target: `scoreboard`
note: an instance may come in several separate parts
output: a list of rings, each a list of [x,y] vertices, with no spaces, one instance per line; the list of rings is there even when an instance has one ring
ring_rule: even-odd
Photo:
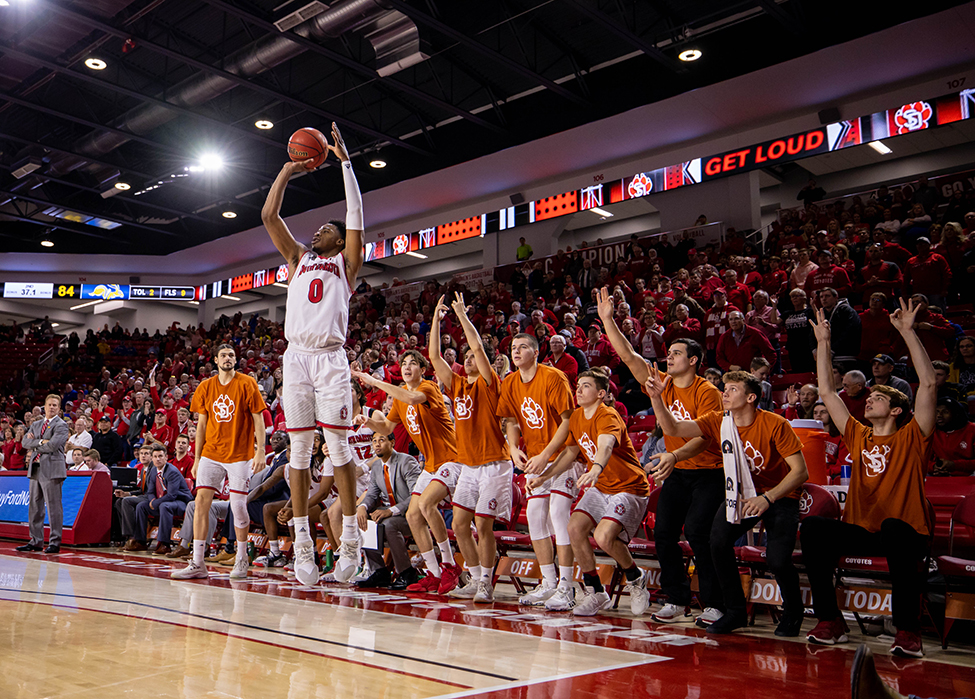
[[[192,286],[157,286],[105,284],[6,282],[2,284],[2,299],[76,299],[109,300],[179,300],[194,301],[197,296],[197,288]]]

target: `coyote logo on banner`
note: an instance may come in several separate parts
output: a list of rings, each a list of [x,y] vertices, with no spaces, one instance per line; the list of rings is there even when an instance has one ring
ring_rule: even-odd
[[[409,405],[406,410],[407,428],[410,433],[416,435],[420,435],[420,427],[418,421],[418,415],[416,407],[412,405]]]
[[[587,433],[583,433],[578,441],[580,446],[585,452],[590,460],[594,460],[597,452],[597,448]]]
[[[460,397],[455,401],[455,419],[462,420],[470,419],[472,415],[472,397],[468,395]]]
[[[410,239],[409,235],[404,234],[396,236],[393,240],[393,254],[396,255],[403,254],[409,250]]]
[[[887,461],[891,448],[889,445],[885,445],[881,448],[879,445],[875,445],[871,451],[862,450],[861,454],[866,471],[867,477],[875,477],[881,475],[885,472],[887,465]]]
[[[927,102],[920,101],[905,105],[898,109],[894,115],[894,121],[897,134],[902,134],[928,128],[930,120],[933,114],[932,108]]]
[[[645,172],[635,175],[628,185],[627,190],[628,197],[633,198],[638,198],[650,194],[653,189],[653,181]]]
[[[227,394],[223,394],[213,402],[212,407],[216,421],[220,423],[229,422],[233,418],[235,411],[235,404]]]
[[[528,426],[532,429],[540,429],[543,427],[545,418],[543,409],[530,397],[525,397],[521,406],[521,412]]]

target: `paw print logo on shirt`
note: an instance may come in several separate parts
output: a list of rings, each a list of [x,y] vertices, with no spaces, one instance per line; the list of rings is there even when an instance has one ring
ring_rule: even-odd
[[[420,434],[420,427],[418,421],[418,413],[416,407],[410,404],[406,409],[407,428],[410,433],[416,435]]]
[[[694,419],[679,399],[675,399],[670,407],[670,409],[676,420],[681,421],[690,421]]]
[[[472,396],[460,396],[455,402],[455,417],[459,420],[471,419],[473,409],[472,400]]]
[[[529,428],[534,429],[541,429],[544,425],[545,418],[543,409],[531,397],[525,397],[521,406],[521,413]]]
[[[749,462],[749,470],[753,473],[757,474],[762,472],[765,463],[764,456],[755,449],[749,441],[745,441],[744,446],[744,453]]]
[[[595,445],[587,433],[583,433],[578,441],[580,446],[585,452],[590,460],[594,460],[596,455],[597,449]]]
[[[235,404],[228,394],[222,394],[213,402],[212,407],[216,421],[222,423],[231,421],[235,412]]]
[[[885,472],[887,465],[887,458],[891,450],[889,444],[882,447],[875,445],[871,451],[862,450],[861,454],[866,470],[867,477],[875,477],[881,475]]]

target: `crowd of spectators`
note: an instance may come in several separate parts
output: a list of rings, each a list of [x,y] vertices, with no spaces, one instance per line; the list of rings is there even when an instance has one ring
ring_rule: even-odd
[[[698,340],[706,347],[706,366],[715,382],[723,371],[748,369],[774,376],[812,371],[814,342],[808,322],[814,306],[822,306],[833,329],[833,363],[851,413],[861,418],[867,385],[886,382],[908,392],[914,375],[888,315],[899,295],[921,304],[916,330],[939,372],[945,435],[931,468],[938,473],[972,471],[975,455],[958,453],[964,443],[970,453],[974,441],[954,433],[971,431],[969,405],[975,404],[975,338],[964,333],[974,325],[970,306],[975,288],[975,201],[959,193],[946,201],[923,177],[917,183],[825,203],[799,193],[806,205],[783,213],[762,241],[729,230],[723,243],[697,247],[689,235],[674,243],[664,237],[630,238],[616,263],[602,266],[587,247],[561,250],[548,260],[524,259],[507,279],[468,288],[457,282],[427,281],[418,296],[390,303],[390,290],[360,283],[351,301],[347,353],[353,367],[394,383],[401,381],[398,358],[408,348],[427,352],[430,315],[440,295],[463,292],[488,353],[502,377],[510,368],[506,354],[515,333],[530,332],[540,341],[540,361],[564,370],[571,382],[592,365],[612,370],[611,401],[624,416],[647,413],[651,404],[605,337],[597,312],[596,293],[604,285],[615,298],[617,324],[643,358],[661,364],[667,344],[680,336]],[[216,373],[210,348],[227,341],[237,347],[238,370],[255,377],[271,409],[265,417],[269,434],[285,425],[281,404],[283,326],[255,315],[222,317],[209,328],[126,329],[118,325],[65,338],[50,370],[41,378],[32,367],[0,392],[3,469],[19,468],[24,456],[20,441],[25,426],[41,414],[36,399],[54,391],[61,396],[75,445],[87,450],[75,468],[85,468],[91,448],[100,454],[94,462],[113,465],[133,459],[133,446],[162,443],[176,460],[178,435],[194,440],[194,417],[188,413],[189,402],[198,382]],[[784,397],[766,396],[765,405],[808,419],[814,416],[813,386],[797,386]],[[464,349],[463,329],[449,314],[441,324],[444,355],[458,373]],[[366,385],[367,406],[381,409],[386,396]],[[48,319],[26,330],[39,338],[54,336]],[[0,327],[0,336],[24,337],[25,330],[11,325]],[[123,370],[110,369],[118,358],[132,359]],[[79,384],[77,377],[95,372],[95,379]],[[970,310],[967,314],[948,314],[950,308]]]

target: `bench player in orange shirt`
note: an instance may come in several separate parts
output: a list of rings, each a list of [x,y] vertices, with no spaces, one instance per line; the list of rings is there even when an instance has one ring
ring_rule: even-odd
[[[171,574],[174,579],[208,578],[208,573],[203,560],[208,531],[209,512],[214,494],[221,489],[225,478],[229,479],[230,507],[233,513],[238,545],[235,564],[230,575],[232,579],[246,578],[249,562],[246,546],[250,520],[247,505],[249,478],[252,473],[264,468],[266,435],[263,416],[266,406],[255,379],[235,371],[236,355],[232,344],[220,344],[215,351],[218,374],[202,382],[195,391],[191,409],[199,415],[192,474],[197,486],[192,560],[188,566]]]
[[[405,386],[394,386],[362,372],[352,372],[356,378],[385,392],[394,400],[388,416],[375,409],[368,418],[361,414],[355,422],[386,436],[390,435],[398,423],[402,423],[424,458],[424,471],[417,480],[414,488],[406,516],[413,537],[427,568],[427,575],[420,581],[408,587],[407,591],[446,594],[457,586],[461,571],[454,561],[445,521],[438,508],[439,503],[453,496],[461,468],[458,462],[455,432],[441,392],[435,382],[422,378],[429,364],[418,350],[406,350],[399,358]],[[430,534],[431,530],[441,554],[442,564],[438,563]]]
[[[608,371],[600,366],[580,374],[575,395],[580,407],[571,414],[567,446],[546,472],[529,480],[529,486],[536,486],[570,468],[578,455],[583,454],[591,468],[578,481],[580,487],[590,486],[572,512],[569,523],[569,531],[572,548],[583,573],[586,596],[572,609],[575,616],[592,616],[612,604],[598,577],[594,553],[588,538],[595,528],[594,538],[601,549],[612,556],[622,569],[627,580],[626,589],[631,598],[631,612],[638,617],[649,607],[649,594],[646,589],[648,576],[634,562],[627,545],[639,528],[646,511],[650,492],[649,482],[627,432],[625,423],[617,411],[602,404],[610,386]]]
[[[812,643],[830,645],[847,641],[848,628],[837,606],[834,575],[840,555],[886,556],[891,577],[893,622],[897,630],[890,652],[896,655],[922,658],[921,627],[921,599],[926,569],[923,565],[934,529],[924,490],[927,458],[935,425],[937,390],[933,365],[914,329],[917,307],[900,299],[900,307],[889,318],[906,343],[919,381],[912,418],[909,397],[897,389],[882,385],[872,386],[863,412],[869,427],[855,420],[837,394],[830,364],[830,328],[822,310],[817,310],[817,323],[812,324],[818,344],[817,363],[820,395],[852,458],[851,480],[842,522],[813,516],[805,519],[801,528],[801,544],[818,624],[806,637]]]
[[[453,500],[453,528],[459,548],[470,571],[471,579],[468,584],[451,592],[452,597],[488,603],[494,600],[492,581],[497,551],[493,528],[495,518],[510,518],[513,475],[513,468],[496,412],[500,395],[500,381],[489,360],[477,330],[469,319],[463,297],[457,293],[452,307],[464,331],[468,346],[463,360],[466,377],[455,374],[441,355],[440,336],[440,317],[447,309],[441,296],[431,322],[429,354],[438,378],[453,400],[458,459],[462,466]],[[470,526],[473,521],[477,524],[478,544],[474,540]]]
[[[570,415],[575,407],[567,376],[558,369],[538,364],[538,341],[533,335],[521,333],[514,336],[511,346],[512,362],[517,370],[508,375],[502,383],[497,416],[506,419],[506,437],[514,465],[532,476],[542,473],[561,451],[568,436]],[[574,606],[576,586],[573,581],[573,555],[568,530],[571,507],[578,493],[577,480],[583,470],[580,463],[555,478],[529,491],[527,514],[532,545],[543,576],[542,582],[532,591],[519,598],[519,604],[526,606],[541,606],[554,611],[567,611]],[[559,565],[557,570],[551,539],[555,535]],[[525,441],[526,453],[517,446],[521,437]]]
[[[668,602],[652,615],[655,621],[666,623],[680,621],[689,616],[692,591],[680,544],[682,530],[692,549],[700,587],[698,597],[705,611],[695,621],[704,628],[722,616],[724,605],[710,553],[710,535],[714,514],[724,499],[724,478],[721,455],[717,441],[699,437],[688,439],[664,434],[666,452],[658,456],[652,475],[661,489],[656,512],[654,533],[660,570],[661,588]],[[688,420],[721,409],[721,395],[715,386],[697,374],[704,356],[702,347],[692,339],[679,338],[672,341],[667,349],[667,380],[662,399],[678,419]],[[644,386],[652,373],[662,381],[666,376],[636,352],[615,323],[613,298],[605,287],[599,291],[597,309],[610,342],[637,381]]]

